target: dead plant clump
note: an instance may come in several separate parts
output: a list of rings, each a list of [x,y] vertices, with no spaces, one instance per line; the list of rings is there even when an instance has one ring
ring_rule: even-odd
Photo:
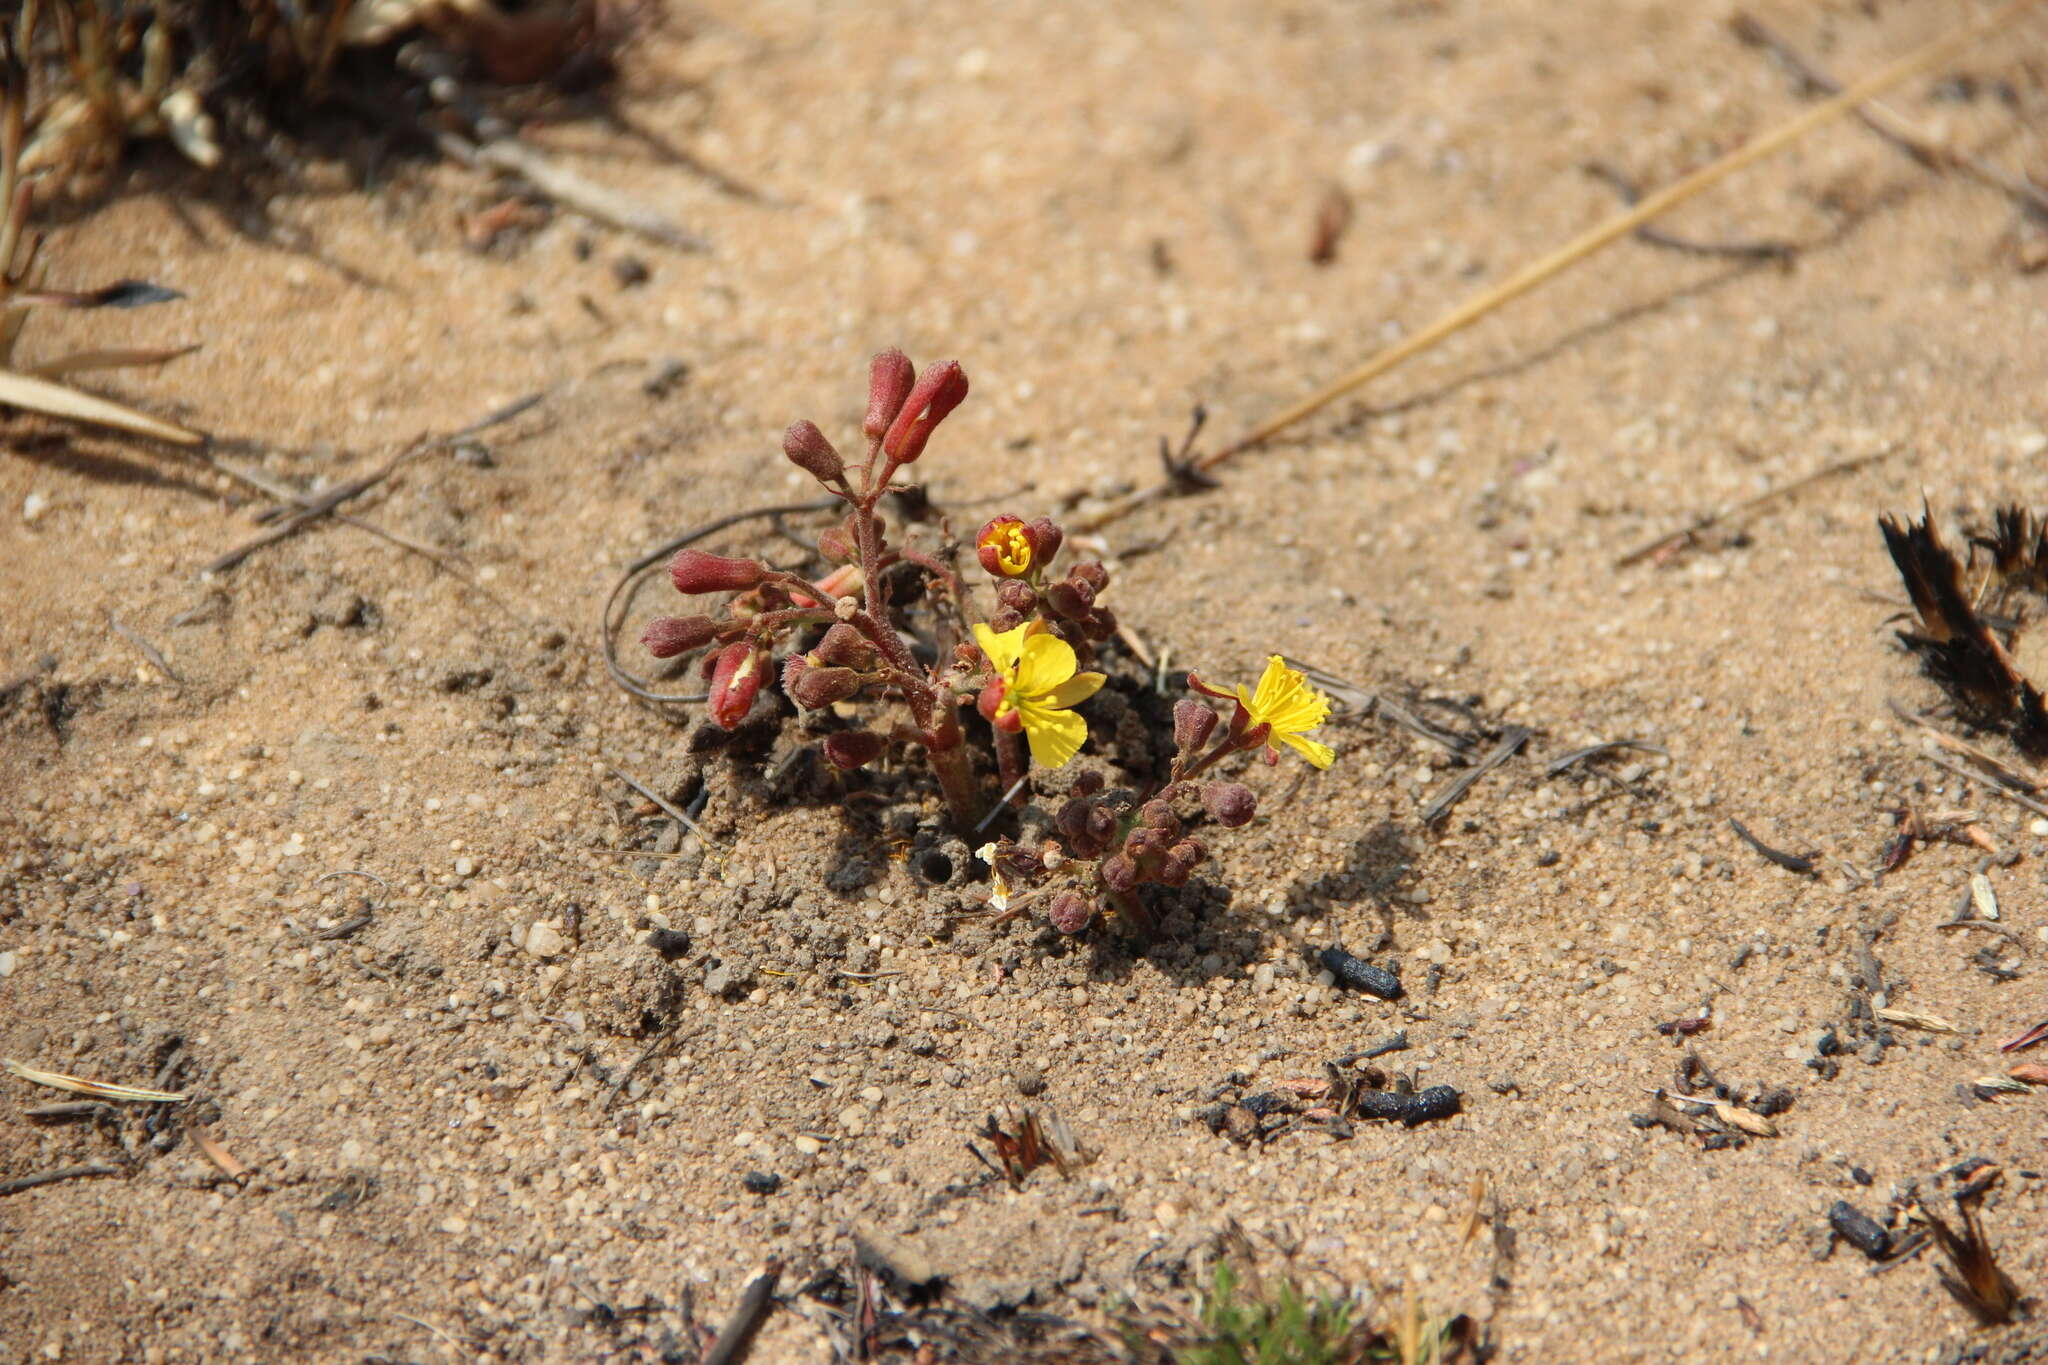
[[[47,287],[30,211],[53,198],[87,196],[107,186],[131,142],[163,139],[204,172],[238,147],[222,130],[236,128],[247,145],[314,110],[341,108],[378,122],[384,137],[457,154],[494,173],[523,177],[531,194],[557,198],[677,245],[695,244],[684,233],[635,213],[521,144],[512,130],[562,94],[596,88],[611,76],[613,52],[634,16],[605,0],[545,0],[503,11],[489,0],[339,0],[331,6],[300,6],[284,0],[167,0],[148,6],[101,0],[26,0],[0,30],[0,404],[187,447],[203,443],[201,432],[75,387],[68,378],[91,372],[162,365],[197,348],[107,347],[27,363],[15,347],[34,308],[132,308],[180,299],[175,290],[131,279],[88,291]],[[229,159],[269,166],[274,153]]]

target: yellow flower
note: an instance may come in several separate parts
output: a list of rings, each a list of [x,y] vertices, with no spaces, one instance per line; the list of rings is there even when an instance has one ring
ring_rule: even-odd
[[[1032,758],[1044,767],[1061,767],[1077,754],[1088,736],[1085,722],[1069,709],[1092,696],[1106,681],[1102,673],[1077,671],[1078,661],[1071,645],[1031,623],[998,634],[982,623],[973,627],[976,640],[1005,687],[991,719],[1000,725],[1013,714],[1026,734]]]
[[[1332,708],[1329,699],[1309,686],[1302,672],[1288,667],[1281,656],[1275,655],[1271,657],[1254,693],[1239,685],[1236,694],[1249,719],[1247,729],[1266,723],[1271,726],[1269,741],[1283,742],[1320,770],[1329,768],[1335,756],[1332,747],[1304,737],[1304,732],[1315,729],[1326,721]]]
[[[1030,570],[1036,556],[1036,544],[1025,523],[1013,516],[1001,516],[986,523],[977,537],[977,555],[982,567],[993,576],[1011,578],[1022,576]]]

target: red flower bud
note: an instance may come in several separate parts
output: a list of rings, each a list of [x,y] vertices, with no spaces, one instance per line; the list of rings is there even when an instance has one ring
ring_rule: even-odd
[[[998,729],[1015,734],[1023,729],[1021,714],[1013,708],[1005,712],[999,709],[1006,694],[1006,684],[1000,679],[986,685],[978,696],[977,707],[981,714]]]
[[[1121,852],[1104,859],[1099,865],[1099,875],[1103,883],[1113,891],[1126,892],[1132,889],[1138,882],[1138,869],[1134,862]]]
[[[1077,934],[1085,928],[1092,916],[1093,908],[1088,898],[1077,891],[1067,890],[1059,894],[1054,900],[1048,912],[1048,920],[1057,931],[1064,934]]]
[[[753,560],[723,557],[694,549],[685,549],[677,554],[670,567],[670,576],[678,592],[689,595],[722,591],[741,591],[758,585],[767,574],[765,567]]]
[[[829,628],[811,654],[818,663],[859,670],[873,669],[878,657],[878,650],[856,627],[840,622]]]
[[[1241,827],[1252,819],[1256,810],[1256,798],[1250,789],[1241,784],[1226,782],[1213,782],[1206,786],[1203,793],[1203,804],[1209,815],[1220,824],[1229,828]]]
[[[996,596],[998,603],[1004,608],[1026,614],[1035,610],[1038,604],[1038,595],[1030,585],[1019,580],[1010,579],[1002,582],[997,587]]]
[[[708,701],[708,709],[714,721],[726,730],[735,729],[746,717],[767,678],[767,655],[748,641],[737,641],[728,645],[716,656]]]
[[[1088,613],[1093,601],[1093,589],[1070,578],[1053,583],[1045,592],[1045,601],[1048,608],[1057,615],[1070,619],[1082,617]]]
[[[813,666],[801,656],[792,656],[784,674],[784,690],[800,706],[815,711],[851,697],[860,690],[862,679],[854,670],[842,667]]]
[[[1184,698],[1176,702],[1173,712],[1173,732],[1177,750],[1182,753],[1191,753],[1201,748],[1208,740],[1218,721],[1216,713],[1206,705],[1191,698]]]
[[[1168,832],[1169,837],[1177,837],[1182,827],[1181,821],[1169,802],[1155,799],[1146,803],[1140,810],[1138,819],[1142,825]]]
[[[1071,784],[1071,789],[1076,797],[1090,797],[1104,789],[1106,780],[1103,774],[1097,769],[1090,768],[1082,770],[1076,774]]]
[[[1062,833],[1070,837],[1080,837],[1087,833],[1090,802],[1082,798],[1073,798],[1063,803],[1058,809],[1054,818],[1054,824]]]
[[[894,463],[905,464],[918,460],[932,431],[967,395],[969,386],[967,377],[957,361],[949,361],[929,369],[921,376],[900,409],[883,440],[883,450]]]
[[[997,634],[1003,634],[1023,624],[1024,620],[1023,614],[1012,608],[1005,607],[992,614],[988,623],[991,630]]]
[[[1172,841],[1174,835],[1165,830],[1145,825],[1139,825],[1130,829],[1126,836],[1123,847],[1123,853],[1132,859],[1142,861],[1152,855],[1162,852]]]
[[[828,761],[838,768],[849,771],[859,768],[879,757],[887,749],[887,741],[883,736],[865,731],[844,731],[828,735],[823,742],[823,751]]]
[[[1038,559],[1036,543],[1025,523],[1017,517],[1005,515],[992,519],[983,526],[976,540],[979,562],[985,571],[998,578],[1013,579],[1028,573]]]
[[[834,446],[814,423],[804,420],[792,424],[786,431],[783,440],[783,452],[791,462],[827,486],[843,480],[844,462]]]
[[[870,440],[879,440],[885,435],[897,417],[913,387],[916,375],[912,363],[899,349],[891,348],[874,356],[871,365],[869,405],[863,426],[864,435]]]
[[[859,561],[859,551],[853,536],[844,526],[833,526],[819,533],[816,544],[821,555],[829,561],[839,564],[853,564]]]
[[[710,643],[719,630],[719,623],[706,616],[658,618],[649,623],[641,637],[641,642],[654,657],[667,659]]]
[[[1109,576],[1105,567],[1099,562],[1092,561],[1076,565],[1069,572],[1069,578],[1086,584],[1091,591],[1091,602],[1094,595],[1098,595],[1107,585]]]
[[[1029,523],[1027,527],[1037,551],[1038,560],[1042,564],[1050,564],[1063,544],[1063,530],[1048,517],[1039,517]]]
[[[1169,849],[1162,860],[1158,873],[1159,880],[1170,888],[1184,887],[1199,860],[1183,843]]]

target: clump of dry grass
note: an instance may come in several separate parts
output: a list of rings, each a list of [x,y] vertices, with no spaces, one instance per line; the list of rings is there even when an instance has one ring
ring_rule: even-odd
[[[87,372],[162,364],[194,349],[95,348],[32,363],[18,359],[17,344],[32,313],[39,308],[130,308],[177,299],[173,291],[131,280],[84,292],[44,287],[38,238],[28,227],[33,206],[54,194],[83,192],[105,181],[132,142],[163,139],[202,169],[217,166],[226,154],[219,118],[233,109],[232,125],[265,127],[269,110],[297,113],[344,92],[363,108],[390,109],[383,86],[396,79],[420,86],[426,78],[398,71],[397,39],[422,30],[488,81],[566,81],[576,68],[608,69],[610,47],[625,25],[616,0],[534,0],[508,12],[491,0],[334,0],[321,6],[274,0],[22,0],[10,19],[0,20],[0,405],[193,447],[202,433],[77,388],[68,377]],[[349,49],[379,49],[380,59],[343,70]],[[349,72],[379,89],[342,90]]]
[[[35,178],[28,168],[28,79],[16,39],[0,33],[0,146],[0,403],[56,417],[99,425],[190,447],[204,440],[196,431],[64,383],[68,376],[94,371],[163,364],[192,348],[158,349],[116,348],[72,352],[39,362],[25,363],[16,358],[17,345],[32,314],[39,308],[133,308],[180,298],[175,292],[143,281],[127,280],[84,292],[44,287],[39,259],[40,239],[27,229]]]

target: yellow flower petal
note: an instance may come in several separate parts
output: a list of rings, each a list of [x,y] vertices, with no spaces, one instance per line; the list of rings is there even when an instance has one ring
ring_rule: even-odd
[[[1046,768],[1062,767],[1079,752],[1087,737],[1087,727],[1082,718],[1072,711],[1051,708],[1027,698],[1018,708],[1033,760]]]
[[[1096,672],[1082,672],[1075,675],[1045,694],[1047,703],[1052,707],[1063,708],[1075,706],[1093,696],[1105,683],[1106,675]]]
[[[1332,707],[1329,699],[1309,685],[1304,674],[1287,666],[1283,657],[1276,655],[1270,657],[1255,691],[1248,692],[1241,684],[1236,692],[1252,726],[1269,725],[1269,743],[1285,743],[1318,768],[1327,768],[1334,759],[1334,750],[1319,742],[1302,738],[1302,733],[1320,727],[1328,718]]]
[[[1334,760],[1335,752],[1332,748],[1319,742],[1307,739],[1299,735],[1275,732],[1277,737],[1318,769],[1328,769]]]
[[[1033,634],[1022,642],[1021,659],[1013,680],[1013,689],[1027,697],[1038,697],[1048,694],[1074,677],[1078,664],[1077,656],[1069,643],[1050,634]]]
[[[976,623],[973,627],[975,639],[998,673],[1008,678],[1014,676],[1022,656],[1028,623],[999,634],[994,632],[985,623]]]

